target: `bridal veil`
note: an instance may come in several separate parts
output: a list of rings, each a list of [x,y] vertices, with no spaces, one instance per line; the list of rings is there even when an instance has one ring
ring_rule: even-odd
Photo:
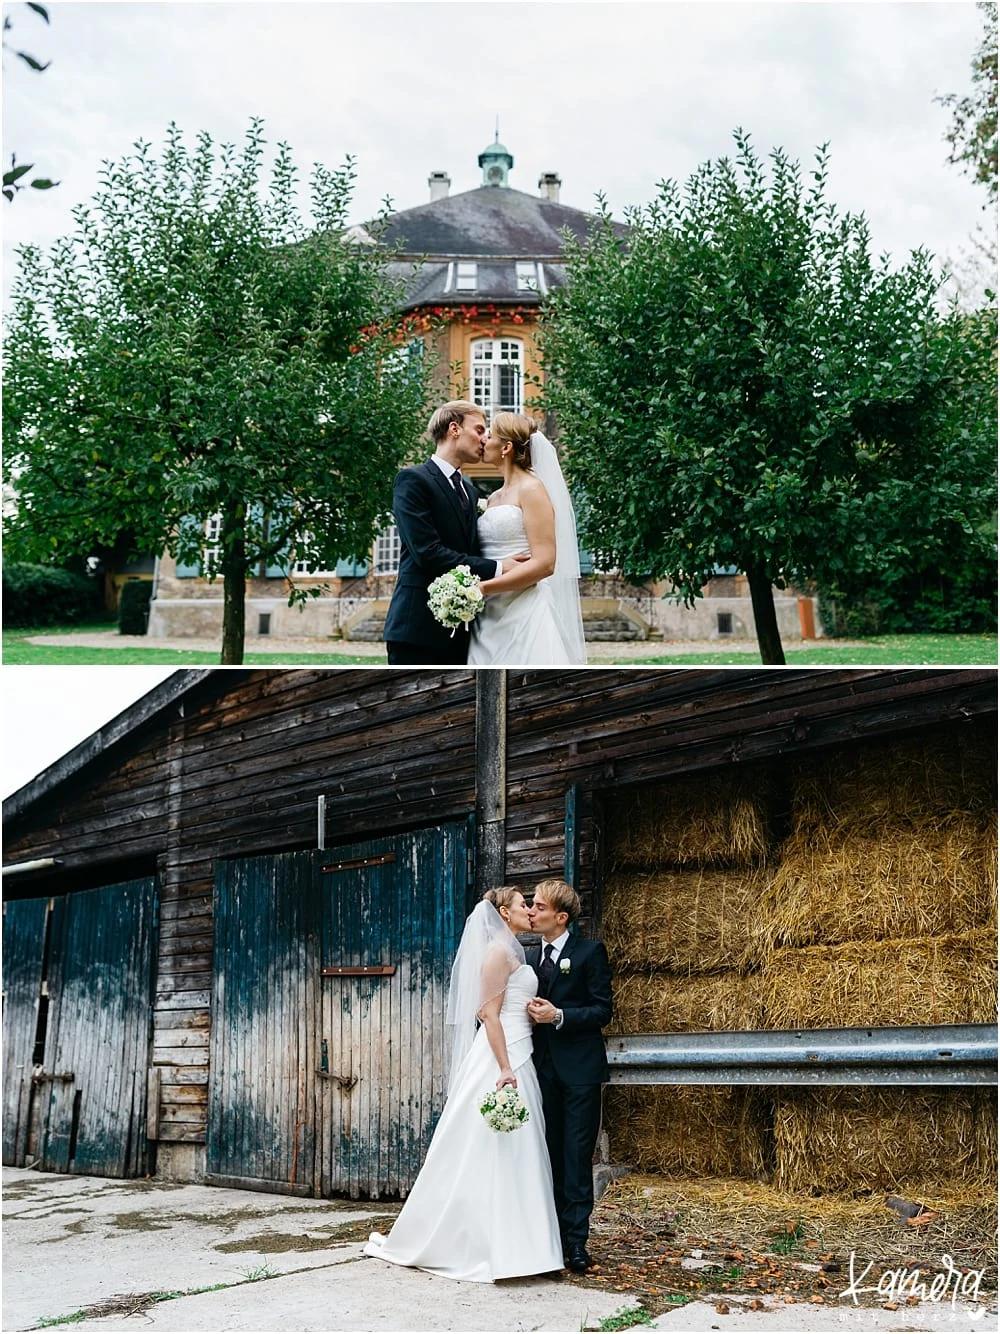
[[[559,462],[555,448],[542,432],[536,431],[530,438],[532,472],[546,487],[555,514],[556,562],[554,572],[547,582],[553,595],[556,613],[571,663],[586,664],[586,652],[579,591],[580,564],[574,507]]]
[[[505,991],[510,974],[525,961],[525,951],[491,902],[484,900],[478,903],[467,920],[452,969],[445,1022],[452,1029],[452,1049],[448,1088],[449,1094],[475,1038],[478,1012],[485,1003]]]

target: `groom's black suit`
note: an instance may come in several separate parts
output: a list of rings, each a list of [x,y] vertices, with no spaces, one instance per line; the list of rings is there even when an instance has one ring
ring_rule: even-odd
[[[593,1154],[600,1128],[602,1084],[610,1078],[602,1029],[612,1018],[612,989],[610,965],[604,944],[572,934],[563,946],[553,978],[547,988],[539,974],[539,994],[564,1013],[561,1027],[545,1022],[534,1027],[534,1061],[541,1089],[546,1126],[546,1140],[552,1165],[556,1210],[565,1251],[586,1246],[593,1203]],[[525,960],[539,973],[543,945],[527,947]]]
[[[396,475],[393,491],[393,512],[401,543],[399,570],[382,637],[390,646],[388,660],[418,665],[466,663],[470,632],[462,626],[453,634],[435,620],[427,605],[428,587],[435,578],[463,563],[483,579],[495,576],[498,562],[480,557],[477,533],[477,496],[471,485],[461,478],[461,485],[468,503],[464,504],[447,477],[433,460],[403,470]]]

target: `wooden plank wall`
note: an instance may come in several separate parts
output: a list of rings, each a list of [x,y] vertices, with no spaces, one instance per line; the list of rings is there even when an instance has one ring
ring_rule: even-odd
[[[150,859],[161,877],[161,908],[153,1060],[160,1074],[159,1134],[164,1142],[203,1143],[207,1092],[209,999],[212,964],[212,893],[215,860],[315,846],[317,796],[326,797],[328,845],[463,817],[475,809],[475,678],[467,671],[220,671],[87,769],[8,831],[7,861],[56,855],[67,878],[122,859]],[[506,880],[528,887],[543,877],[563,874],[565,793],[571,783],[579,784],[580,880],[586,931],[600,912],[594,895],[600,851],[593,796],[616,785],[656,781],[676,774],[806,750],[949,719],[996,718],[996,675],[987,670],[738,669],[555,671],[508,674]]]
[[[373,831],[435,823],[465,814],[474,805],[475,685],[468,673],[258,672],[228,691],[222,701],[208,700],[173,727],[170,747],[168,848],[161,868],[163,888],[160,971],[154,1020],[154,1062],[162,1068],[160,1137],[163,1142],[204,1142],[207,1098],[212,935],[211,905],[216,860],[316,846],[318,796],[326,797],[326,839],[330,845]]]

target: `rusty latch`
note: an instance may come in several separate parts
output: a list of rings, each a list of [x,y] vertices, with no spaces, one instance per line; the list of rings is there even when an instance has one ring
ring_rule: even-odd
[[[329,873],[347,870],[383,865],[395,862],[397,858],[395,853],[389,853],[384,855],[367,858],[361,858],[328,864],[321,867],[322,873]]]
[[[364,966],[332,966],[324,967],[321,971],[321,976],[393,976],[396,971],[396,965],[368,965]]]
[[[358,1083],[358,1077],[350,1075],[339,1074],[326,1071],[321,1068],[317,1068],[316,1073],[321,1079],[326,1079],[338,1083],[342,1090],[348,1091]]]

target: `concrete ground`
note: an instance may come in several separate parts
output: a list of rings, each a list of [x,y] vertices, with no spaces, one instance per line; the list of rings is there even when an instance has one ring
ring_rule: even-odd
[[[542,1276],[487,1285],[456,1282],[363,1257],[362,1246],[369,1230],[389,1230],[391,1205],[307,1199],[156,1181],[124,1181],[3,1169],[3,1331],[19,1331],[72,1323],[79,1330],[236,1331],[579,1331],[596,1328],[636,1302],[632,1294],[579,1287],[567,1276]],[[671,1331],[765,1331],[769,1334],[820,1331],[979,1331],[996,1327],[996,1310],[932,1302],[889,1310],[767,1302],[768,1309],[753,1311],[737,1298],[708,1297],[657,1317],[651,1327]],[[117,1309],[104,1315],[80,1315],[96,1304]],[[153,1292],[177,1294],[152,1304],[147,1297]]]

